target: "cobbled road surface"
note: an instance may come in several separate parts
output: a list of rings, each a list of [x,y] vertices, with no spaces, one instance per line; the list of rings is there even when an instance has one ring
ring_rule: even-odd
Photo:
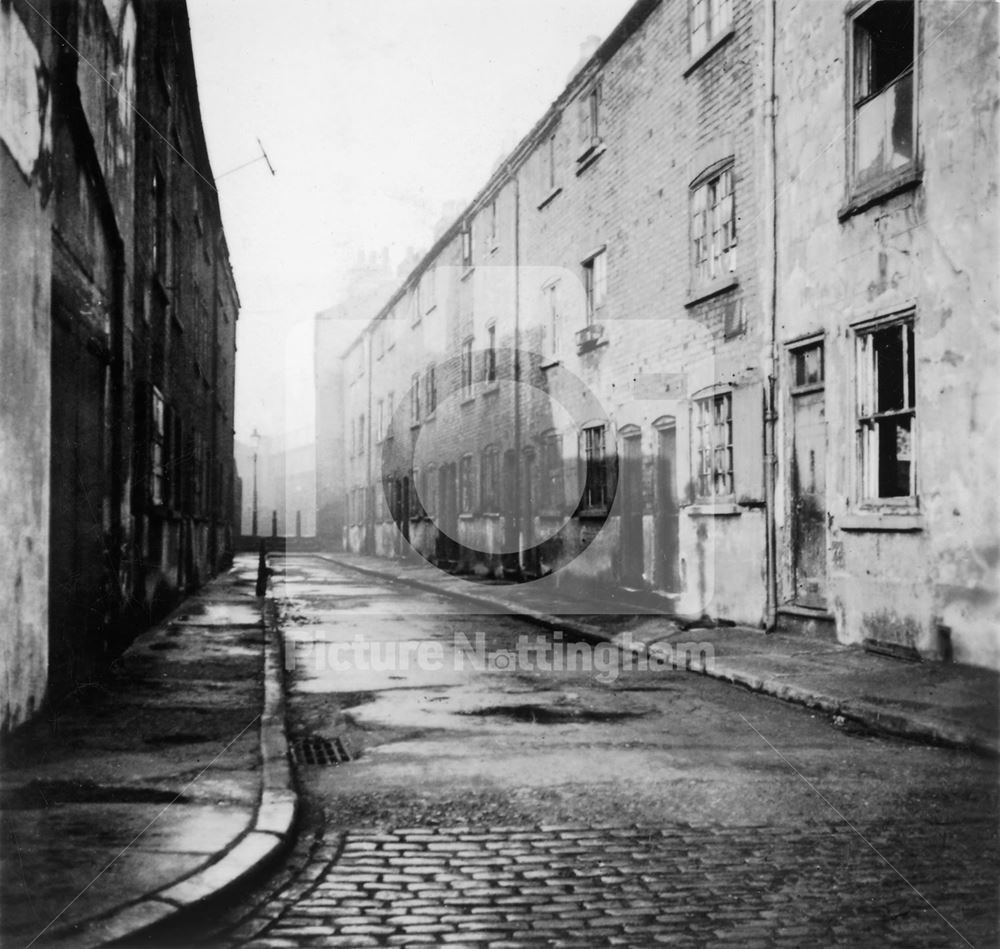
[[[556,635],[511,617],[471,615],[467,604],[354,573],[313,556],[278,561],[277,592],[288,657],[289,728],[292,740],[336,739],[353,761],[297,765],[304,814],[299,841],[275,877],[177,943],[243,947],[417,946],[534,947],[996,946],[998,916],[997,763],[968,754],[860,733],[819,714],[681,670],[647,670],[594,653],[592,671],[537,668],[523,644],[561,643]],[[488,663],[459,662],[457,644],[485,643]],[[423,667],[412,658],[419,643],[426,644]]]

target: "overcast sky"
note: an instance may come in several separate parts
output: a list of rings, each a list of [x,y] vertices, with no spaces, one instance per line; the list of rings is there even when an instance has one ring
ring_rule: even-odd
[[[315,313],[337,303],[345,273],[360,253],[387,249],[394,265],[412,248],[426,251],[445,206],[469,201],[485,182],[500,156],[525,134],[563,88],[588,36],[605,37],[630,7],[633,0],[282,0],[188,0],[202,114],[242,306],[237,353],[237,437],[244,440],[255,426],[265,435],[312,424],[311,320]],[[260,138],[277,173],[272,177],[263,161],[226,173],[258,156]]]

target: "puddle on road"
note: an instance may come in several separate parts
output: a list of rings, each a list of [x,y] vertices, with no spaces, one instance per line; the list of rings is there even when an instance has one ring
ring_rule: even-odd
[[[195,604],[184,613],[176,617],[170,625],[181,624],[187,626],[252,626],[261,624],[260,608],[256,604],[234,603],[203,603]]]
[[[457,714],[473,716],[506,718],[513,721],[534,724],[553,724],[607,722],[616,722],[640,717],[649,714],[648,710],[604,710],[561,704],[549,705],[529,704],[497,705],[461,711]]]

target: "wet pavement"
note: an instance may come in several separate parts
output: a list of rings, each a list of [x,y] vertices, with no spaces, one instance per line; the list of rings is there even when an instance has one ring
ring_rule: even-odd
[[[262,810],[261,718],[265,695],[265,606],[254,596],[255,562],[248,559],[189,599],[169,619],[139,636],[105,678],[86,684],[4,744],[0,799],[3,835],[0,853],[0,935],[3,947],[99,945],[112,936],[132,932],[177,913],[183,904],[225,881],[255,835]],[[244,871],[263,850],[259,847],[242,863]]]
[[[997,762],[968,752],[876,736],[850,723],[669,666],[643,669],[639,658],[614,649],[615,659],[512,616],[480,614],[470,603],[357,573],[314,557],[277,558],[274,588],[285,638],[291,739],[336,742],[353,760],[297,767],[305,807],[300,840],[274,880],[232,907],[201,935],[202,944],[262,947],[402,945],[537,946],[599,945],[772,946],[994,946],[998,936]]]

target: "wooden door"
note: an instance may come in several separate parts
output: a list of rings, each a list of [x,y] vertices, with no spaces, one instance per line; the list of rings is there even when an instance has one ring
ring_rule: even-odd
[[[679,566],[679,511],[676,478],[676,427],[671,424],[657,428],[656,505],[655,517],[656,533],[656,584],[659,589],[668,592],[676,592],[680,589]]]
[[[623,440],[621,487],[622,492],[620,545],[622,580],[627,587],[640,587],[643,582],[644,554],[643,531],[643,510],[641,434],[637,432],[628,435]]]

